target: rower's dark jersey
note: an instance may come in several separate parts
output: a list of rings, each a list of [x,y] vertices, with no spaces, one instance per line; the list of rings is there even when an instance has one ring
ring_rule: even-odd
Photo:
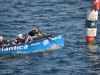
[[[0,41],[0,47],[4,46],[3,45],[2,41],[1,43]]]
[[[17,44],[20,43],[25,43],[25,40],[23,39],[18,39],[20,38],[16,39],[17,40]]]
[[[28,35],[31,36],[36,36],[34,35],[39,33],[40,32],[35,32],[35,30],[33,30],[29,32]]]

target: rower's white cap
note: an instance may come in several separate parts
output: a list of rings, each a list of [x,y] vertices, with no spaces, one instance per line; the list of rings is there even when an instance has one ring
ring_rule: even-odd
[[[4,39],[2,38],[4,37],[0,36],[1,39]]]
[[[17,35],[20,36],[22,36],[22,34]]]

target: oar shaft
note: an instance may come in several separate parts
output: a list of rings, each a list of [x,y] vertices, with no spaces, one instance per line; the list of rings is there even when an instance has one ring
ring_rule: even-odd
[[[51,43],[55,43],[56,45],[61,46],[53,40],[48,37],[48,36],[43,34],[44,37],[48,39]]]

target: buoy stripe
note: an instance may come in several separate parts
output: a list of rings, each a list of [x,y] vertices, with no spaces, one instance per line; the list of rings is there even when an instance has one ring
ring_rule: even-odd
[[[91,36],[95,37],[97,32],[97,28],[86,28],[86,36]]]
[[[89,28],[97,28],[97,20],[95,21],[86,20],[86,26],[84,27]]]

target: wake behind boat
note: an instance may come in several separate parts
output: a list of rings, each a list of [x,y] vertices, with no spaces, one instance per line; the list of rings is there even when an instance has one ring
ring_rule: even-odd
[[[14,45],[8,46],[4,46],[0,47],[0,54],[6,54],[19,53],[25,53],[32,52],[41,51],[49,49],[53,49],[52,48],[54,49],[58,47],[63,47],[64,45],[64,38],[63,34],[52,34],[54,35],[49,35],[42,37],[38,37],[34,38],[34,42],[27,43]]]

